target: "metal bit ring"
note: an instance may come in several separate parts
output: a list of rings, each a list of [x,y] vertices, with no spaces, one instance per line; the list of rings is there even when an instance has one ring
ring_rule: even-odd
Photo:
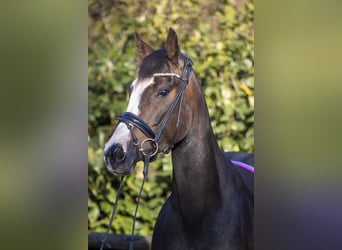
[[[140,151],[144,156],[148,156],[152,157],[157,154],[159,149],[158,147],[158,143],[153,140],[155,139],[148,138],[144,140],[143,140],[140,146],[139,152]],[[148,140],[151,144],[153,149],[154,146],[155,150],[153,153],[145,152],[144,148],[143,147],[146,142],[148,142]]]

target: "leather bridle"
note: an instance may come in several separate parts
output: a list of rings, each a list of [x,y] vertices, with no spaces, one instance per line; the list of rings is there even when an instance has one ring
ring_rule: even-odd
[[[145,121],[136,115],[130,112],[125,112],[120,116],[118,118],[119,122],[125,123],[127,127],[130,131],[134,144],[146,159],[146,156],[154,157],[158,153],[159,149],[159,142],[165,128],[176,106],[180,103],[177,120],[175,132],[172,140],[169,146],[162,152],[167,152],[173,148],[173,144],[177,134],[180,121],[181,105],[186,87],[189,81],[191,71],[193,63],[191,59],[184,55],[184,61],[185,65],[183,71],[183,76],[181,77],[174,73],[154,73],[153,77],[173,76],[182,80],[181,86],[175,98],[172,103],[169,107],[164,117],[160,123],[158,132],[155,134],[153,131]],[[137,137],[134,132],[134,127],[138,128],[147,138],[139,144]],[[147,151],[144,147],[148,141],[152,146],[152,151]]]

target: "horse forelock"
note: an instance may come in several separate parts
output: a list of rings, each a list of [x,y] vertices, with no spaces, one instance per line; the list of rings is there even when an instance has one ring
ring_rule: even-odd
[[[148,78],[152,77],[154,73],[174,73],[179,74],[183,71],[184,63],[180,61],[179,67],[173,67],[173,63],[168,59],[167,52],[165,48],[161,49],[153,52],[149,55],[143,59],[139,67],[138,73],[138,77],[141,79]],[[182,52],[181,55],[183,55]]]
[[[162,72],[163,68],[167,65],[168,65],[168,61],[167,54],[165,49],[161,49],[151,53],[151,54],[144,58],[140,65],[138,73],[138,77],[141,79],[152,77],[154,73]]]

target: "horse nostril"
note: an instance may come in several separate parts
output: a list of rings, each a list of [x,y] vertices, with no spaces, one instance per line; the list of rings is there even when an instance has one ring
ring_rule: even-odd
[[[124,161],[125,159],[125,153],[121,145],[117,144],[113,146],[112,151],[112,156],[115,162],[116,163],[118,164]]]

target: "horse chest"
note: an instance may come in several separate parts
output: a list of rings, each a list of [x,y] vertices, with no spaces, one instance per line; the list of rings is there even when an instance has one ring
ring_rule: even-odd
[[[177,249],[182,250],[209,250],[207,249],[217,250],[230,249],[234,250],[249,249],[243,245],[244,240],[241,234],[242,230],[238,216],[234,215],[234,216],[224,209],[216,212],[217,213],[210,213],[206,216],[193,222],[193,225],[186,225],[183,219],[180,215],[174,208],[172,202],[172,196],[165,204],[159,215],[155,228],[152,243],[152,250],[173,250]]]

